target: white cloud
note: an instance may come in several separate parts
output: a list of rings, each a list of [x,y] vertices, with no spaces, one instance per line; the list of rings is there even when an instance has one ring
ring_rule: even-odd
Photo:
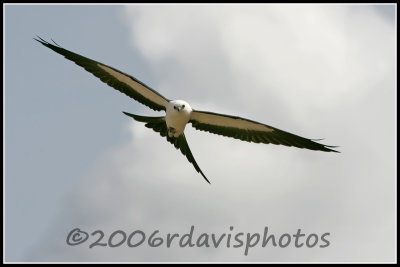
[[[195,108],[248,117],[297,134],[312,138],[325,137],[324,143],[341,146],[342,154],[317,152],[279,146],[251,144],[195,131],[188,125],[186,136],[197,162],[213,184],[209,186],[180,153],[158,135],[137,122],[132,122],[130,143],[109,152],[87,178],[71,203],[71,217],[61,225],[66,231],[81,224],[89,229],[119,230],[159,230],[186,233],[192,224],[201,232],[227,232],[230,225],[245,232],[260,232],[268,225],[275,234],[294,233],[300,228],[309,233],[331,232],[331,247],[324,249],[252,249],[247,257],[233,249],[150,249],[145,247],[137,249],[81,249],[61,248],[52,254],[38,255],[41,260],[113,260],[126,261],[189,260],[328,261],[394,261],[394,139],[394,81],[395,31],[370,8],[359,9],[355,6],[305,5],[197,5],[139,6],[124,7],[123,15],[131,29],[132,43],[143,55],[159,78],[157,88],[164,96],[184,98]]]

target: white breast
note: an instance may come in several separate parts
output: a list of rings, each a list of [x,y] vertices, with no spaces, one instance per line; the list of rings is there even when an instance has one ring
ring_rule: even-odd
[[[182,100],[174,100],[169,102],[166,108],[166,123],[168,128],[173,128],[174,132],[173,134],[175,138],[176,137],[177,137],[183,133],[186,125],[190,119],[190,117],[192,110],[189,104],[186,102]],[[183,109],[179,111],[175,109],[174,108],[175,105],[186,105]]]

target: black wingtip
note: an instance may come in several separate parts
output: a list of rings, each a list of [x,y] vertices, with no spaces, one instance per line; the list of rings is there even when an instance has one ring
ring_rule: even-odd
[[[327,152],[335,152],[340,153],[342,152],[332,149],[333,148],[338,148],[339,146],[324,145],[323,145]]]
[[[52,47],[56,47],[61,48],[61,46],[52,39],[51,40],[54,44],[54,45],[46,41],[42,38],[40,36],[36,35],[36,39],[35,36],[33,39],[37,41],[46,46],[51,48]]]
[[[122,113],[134,119],[136,119],[136,116],[133,114],[126,112],[122,111]]]
[[[62,47],[52,39],[51,40],[52,42],[59,47]]]
[[[341,153],[341,152],[330,148],[335,148],[340,146],[332,146],[324,145],[325,150],[324,151],[328,152],[332,152]]]
[[[335,150],[331,149],[330,151],[332,152],[341,153],[340,151]]]
[[[38,42],[42,43],[43,44],[48,43],[39,36],[37,34],[35,39],[35,37],[32,38]]]
[[[325,139],[323,138],[319,138],[321,139],[309,139],[309,141],[313,142],[313,143],[318,145],[319,146],[314,149],[310,148],[313,150],[317,150],[327,152],[333,152],[342,153],[338,151],[331,148],[336,148],[340,146],[323,145],[325,144],[318,143],[316,143]],[[309,147],[304,147],[307,148]]]
[[[310,139],[311,141],[318,142],[324,140],[324,138],[320,138],[322,139]]]

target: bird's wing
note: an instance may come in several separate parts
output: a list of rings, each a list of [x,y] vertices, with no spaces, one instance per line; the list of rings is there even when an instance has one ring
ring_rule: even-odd
[[[97,77],[102,81],[112,87],[156,111],[166,110],[166,105],[170,101],[148,86],[135,78],[116,69],[99,62],[90,59],[77,54],[65,49],[54,43],[54,45],[38,37],[39,39],[33,38],[37,41],[68,59],[72,61]]]
[[[149,117],[141,116],[124,112],[125,115],[129,116],[138,121],[146,123],[145,126],[152,129],[157,132],[162,136],[166,138],[170,143],[174,145],[176,149],[180,149],[183,155],[185,155],[189,162],[192,163],[197,172],[201,174],[208,183],[210,183],[196,162],[189,147],[184,134],[183,133],[177,138],[168,136],[168,131],[167,126],[165,121],[165,117]]]
[[[279,145],[292,146],[314,150],[338,152],[330,148],[335,146],[329,146],[317,143],[310,139],[304,138],[278,129],[273,127],[240,117],[233,116],[202,111],[193,110],[190,121],[193,127],[200,130],[229,137],[231,137],[245,141],[259,143],[270,143]]]

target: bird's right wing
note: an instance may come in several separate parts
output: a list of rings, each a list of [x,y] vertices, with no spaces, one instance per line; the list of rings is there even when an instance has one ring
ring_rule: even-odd
[[[152,129],[157,132],[159,132],[161,136],[166,137],[167,141],[174,145],[176,149],[180,149],[183,155],[185,155],[189,162],[192,163],[197,172],[199,172],[208,183],[210,184],[209,180],[206,177],[196,162],[189,147],[183,132],[178,138],[168,136],[168,131],[167,126],[165,121],[165,117],[149,117],[141,116],[124,112],[125,115],[129,116],[138,121],[146,123],[145,126]]]
[[[102,81],[112,87],[132,98],[156,111],[166,110],[166,105],[168,104],[169,100],[142,82],[131,76],[104,64],[90,59],[65,49],[56,44],[54,45],[38,37],[40,39],[34,39],[52,50],[62,55],[66,58],[72,61],[97,77]]]

